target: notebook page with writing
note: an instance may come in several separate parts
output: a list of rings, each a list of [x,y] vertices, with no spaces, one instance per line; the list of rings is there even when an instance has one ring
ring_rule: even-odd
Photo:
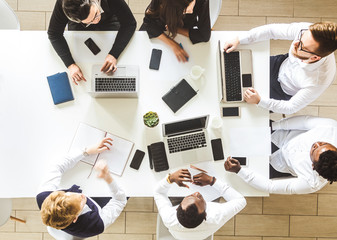
[[[106,137],[112,138],[112,148],[111,146],[109,150],[103,152],[98,156],[98,160],[103,159],[107,161],[109,168],[110,172],[119,176],[121,176],[123,172],[131,152],[133,147],[134,143],[127,140],[111,134],[107,132]]]
[[[77,130],[72,142],[72,144],[70,148],[69,153],[76,150],[84,150],[84,148],[97,144],[104,138],[106,133],[103,131],[99,129],[90,126],[84,123],[80,123]],[[97,158],[98,154],[94,154],[96,155],[91,155],[87,157],[85,157],[82,161],[89,164],[93,165],[95,162]]]

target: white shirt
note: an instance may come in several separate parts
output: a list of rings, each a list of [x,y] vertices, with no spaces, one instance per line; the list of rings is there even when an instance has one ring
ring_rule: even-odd
[[[291,52],[293,48],[293,43],[289,50],[289,57],[281,64],[278,77],[282,90],[287,94],[293,96],[289,101],[269,99],[269,96],[262,96],[258,106],[268,109],[274,112],[289,114],[295,113],[309,104],[319,97],[334,80],[336,72],[336,66],[335,57],[333,53],[314,63],[304,63],[299,59],[293,56]],[[239,40],[241,44],[247,44],[260,41],[272,39],[289,40],[297,41],[301,29],[308,29],[311,24],[309,23],[293,23],[291,24],[271,24],[255,28],[239,36]]]
[[[39,188],[39,192],[50,191],[55,191],[60,189],[59,187],[61,179],[63,173],[72,168],[81,160],[84,158],[82,151],[77,150],[72,153],[72,155],[69,155],[57,162],[51,165],[50,168],[45,177],[46,178],[43,182]],[[92,201],[96,205],[99,210],[99,214],[104,224],[104,228],[106,228],[116,220],[119,216],[123,210],[127,202],[126,197],[124,191],[120,187],[114,179],[109,185],[111,199],[102,209],[93,199]],[[92,210],[86,205],[85,205],[80,215],[87,213]]]
[[[243,180],[257,189],[271,193],[282,194],[303,194],[315,192],[319,190],[326,185],[328,181],[322,177],[313,169],[310,157],[310,151],[313,143],[319,141],[327,142],[337,147],[337,122],[331,119],[307,116],[297,116],[288,119],[284,119],[278,122],[274,122],[272,126],[275,131],[272,135],[272,142],[280,149],[273,153],[270,159],[271,164],[277,171],[291,173],[296,178],[289,178],[270,180],[246,168],[241,168],[238,174]]]
[[[183,227],[179,222],[176,215],[177,211],[176,210],[178,206],[173,206],[168,198],[167,193],[171,185],[167,182],[165,178],[159,182],[154,192],[154,198],[160,215],[165,226],[167,227],[174,238],[182,240],[184,239],[193,240],[205,239],[211,235],[224,225],[229,220],[246,206],[246,200],[241,194],[226,184],[218,180],[217,179],[213,186],[221,195],[228,202],[224,203],[206,202],[206,221],[203,221],[200,225],[195,228],[191,229]]]

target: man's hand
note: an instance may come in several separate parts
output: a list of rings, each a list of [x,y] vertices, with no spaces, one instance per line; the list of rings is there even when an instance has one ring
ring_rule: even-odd
[[[238,37],[235,38],[225,43],[224,48],[224,50],[227,52],[225,53],[229,53],[235,50],[238,46],[240,44],[239,39]]]
[[[190,172],[186,169],[181,169],[171,174],[169,178],[170,182],[175,182],[178,186],[183,187],[185,187],[189,188],[190,187],[183,183],[184,182],[192,182],[191,177],[191,176]]]
[[[204,173],[200,173],[198,174],[193,176],[193,184],[197,185],[202,186],[210,185],[212,183],[213,177],[208,175]]]
[[[181,47],[178,43],[173,40],[171,40],[171,44],[170,45],[179,62],[187,62],[187,60],[189,57],[189,56],[183,48],[181,48]]]
[[[71,78],[76,85],[78,85],[77,81],[78,82],[82,80],[86,81],[86,79],[85,79],[83,74],[80,68],[75,64],[71,64],[68,68]]]
[[[96,177],[104,179],[109,185],[113,180],[113,179],[109,171],[107,163],[103,160],[99,160],[96,164],[94,169],[98,171],[98,176]]]
[[[228,157],[224,164],[224,166],[226,170],[227,171],[237,173],[239,172],[241,168],[240,163],[238,160],[234,159],[233,159],[230,157]]]
[[[110,138],[104,138],[102,141],[95,145],[87,148],[86,151],[89,155],[94,154],[100,153],[106,150],[110,150],[111,145],[112,147],[112,141],[114,141]]]
[[[244,93],[244,99],[247,103],[252,104],[258,104],[260,102],[261,98],[257,91],[253,88],[251,88],[247,89]]]
[[[102,67],[101,70],[102,71],[106,73],[112,72],[110,73],[112,73],[116,71],[117,69],[116,64],[117,66],[117,59],[111,55],[109,54],[108,54]]]

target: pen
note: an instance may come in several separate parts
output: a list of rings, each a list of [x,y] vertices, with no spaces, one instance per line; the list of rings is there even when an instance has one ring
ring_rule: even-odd
[[[183,49],[184,49],[181,43],[179,43],[179,46]],[[186,57],[186,60],[189,61],[189,59],[190,58]]]

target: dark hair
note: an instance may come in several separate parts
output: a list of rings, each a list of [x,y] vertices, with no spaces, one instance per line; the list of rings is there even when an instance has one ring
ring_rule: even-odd
[[[88,17],[90,12],[91,6],[94,4],[92,0],[63,0],[62,3],[62,7],[65,14],[69,20],[79,23],[80,22]]]
[[[319,46],[317,50],[314,51],[319,55],[319,56],[324,57],[335,51],[337,48],[337,24],[332,22],[319,22],[310,26],[309,29],[315,41],[318,42]]]
[[[327,150],[320,154],[318,162],[314,162],[314,170],[316,170],[319,174],[321,176],[331,182],[329,183],[332,184],[332,182],[337,181],[337,151]]]
[[[184,11],[193,0],[156,0],[158,1],[154,1],[154,2],[146,12],[147,15],[151,17],[158,18],[166,24],[168,28],[168,35],[169,37],[174,38],[177,34],[178,29],[179,27],[183,27],[183,19],[184,15],[183,13]]]
[[[184,211],[181,206],[181,203],[177,209],[177,218],[180,224],[185,227],[188,228],[194,228],[200,225],[206,218],[206,213],[205,211],[199,215],[197,206],[194,204],[189,205]]]

